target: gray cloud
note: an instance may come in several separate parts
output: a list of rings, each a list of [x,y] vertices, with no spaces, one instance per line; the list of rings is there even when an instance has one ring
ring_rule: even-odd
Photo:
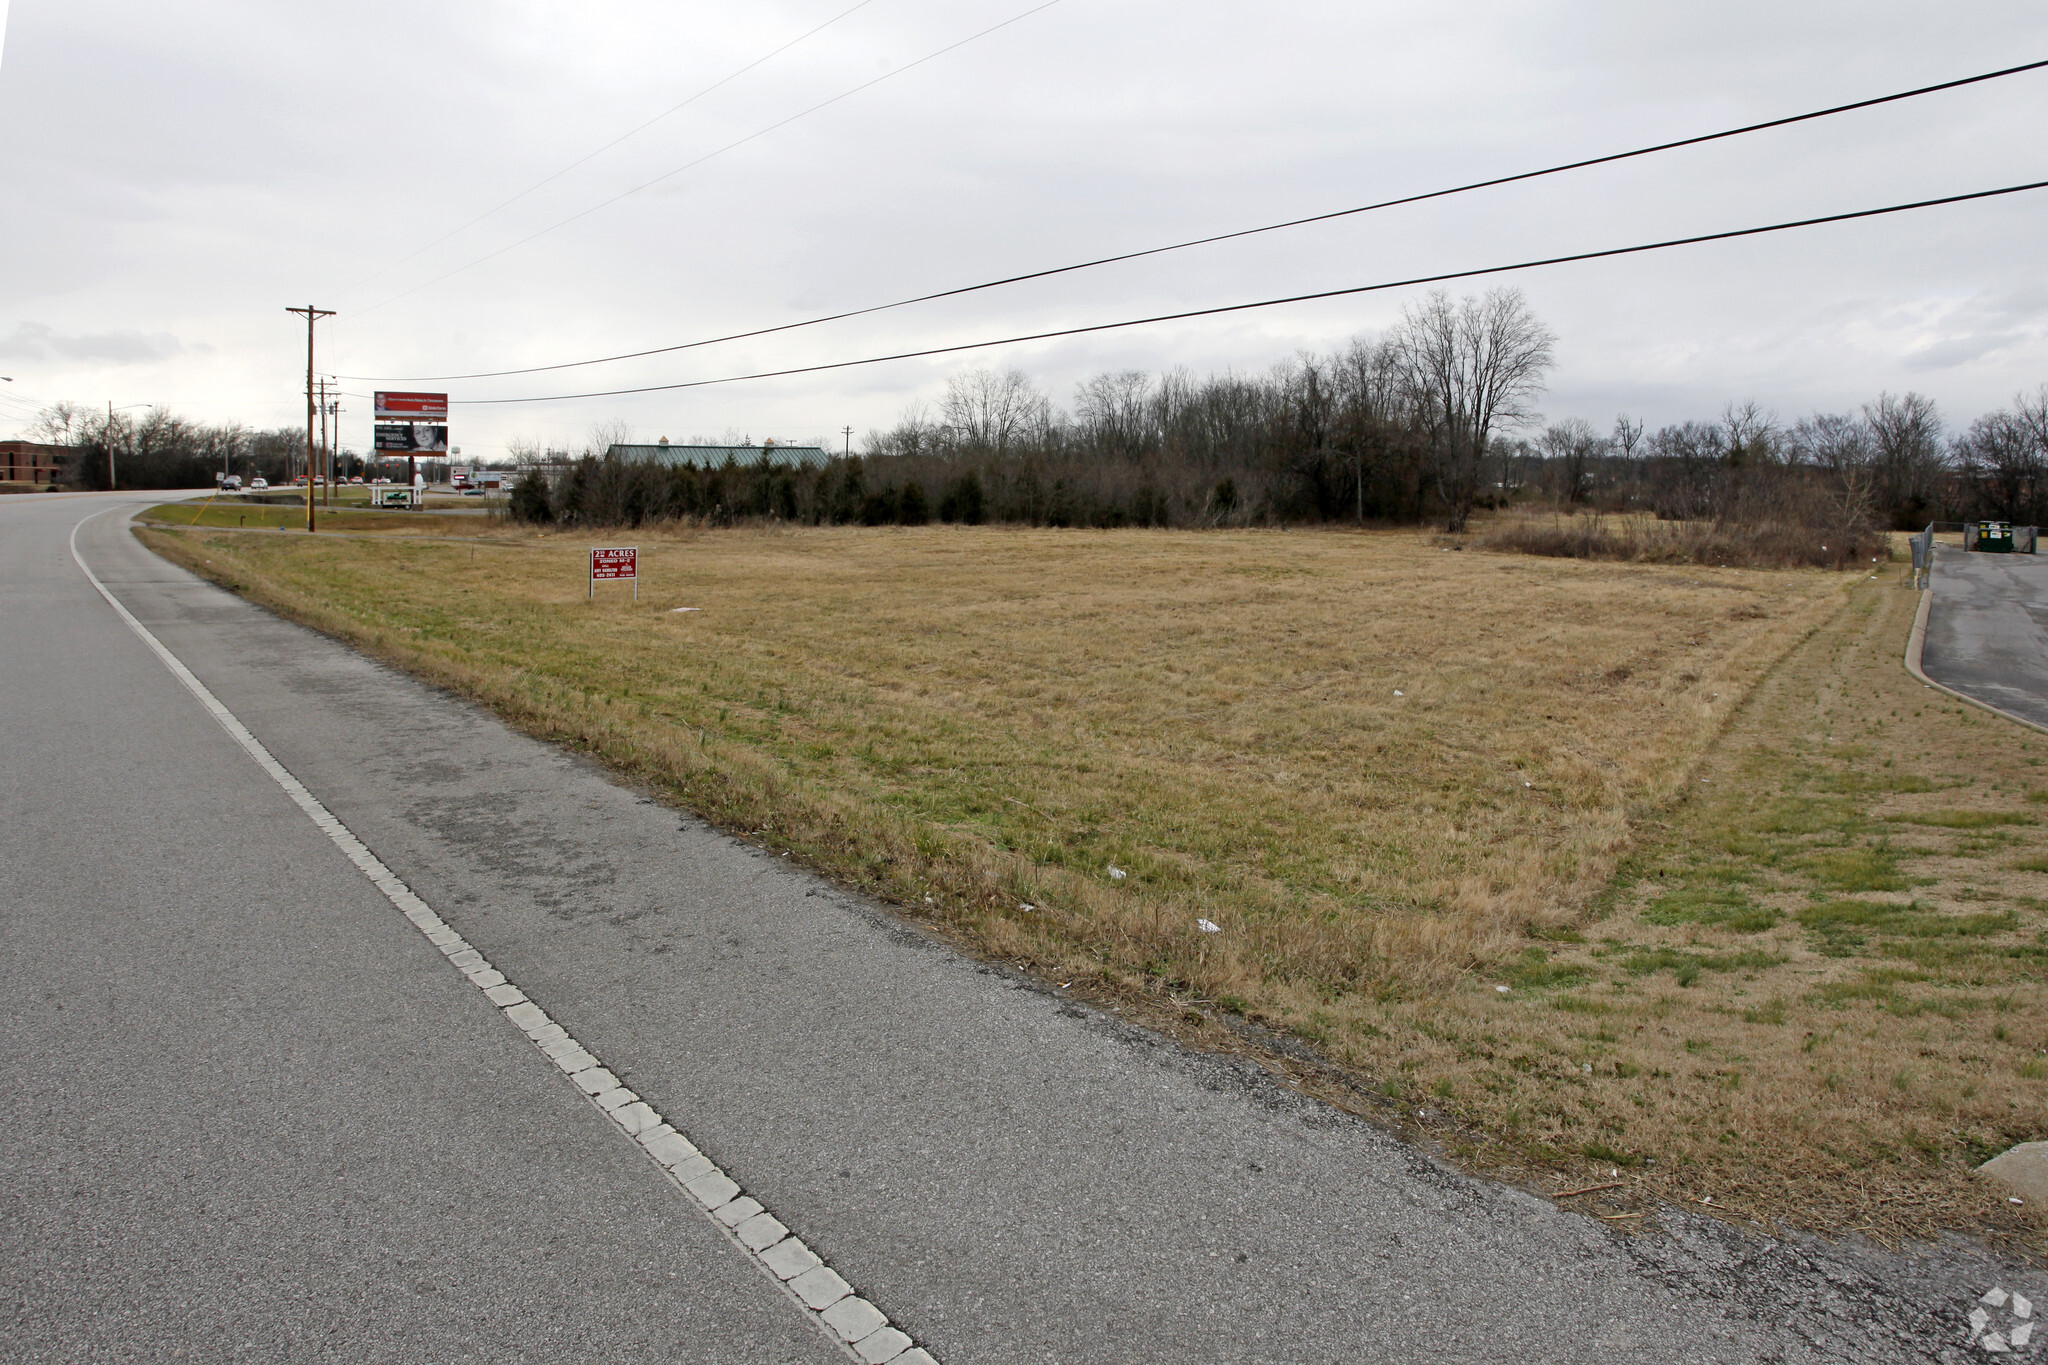
[[[1918,373],[1943,370],[1973,362],[1994,354],[2022,340],[2022,333],[2007,332],[2000,334],[1980,334],[1950,338],[1921,347],[1907,354],[1902,361],[1903,368]]]
[[[0,357],[12,360],[83,362],[114,365],[130,365],[159,361],[179,355],[184,349],[175,337],[163,333],[145,334],[136,330],[85,334],[63,334],[45,323],[21,322],[11,334],[0,338]]]
[[[320,334],[320,368],[392,379],[552,362],[686,341],[1696,133],[1991,69],[2048,46],[2048,9],[2027,0],[1728,0],[1714,7],[1496,0],[1306,0],[1279,8],[1202,0],[1071,0],[930,63],[914,59],[1027,8],[1032,0],[890,0],[870,6],[471,228],[443,234],[828,17],[835,0],[764,0],[754,5],[485,6],[476,0],[360,0],[343,26],[311,7],[100,0],[11,10],[0,105],[19,210],[0,217],[0,348],[38,399],[110,396],[262,423],[293,420],[303,379],[305,330],[285,305],[338,308]],[[1417,275],[1972,190],[2031,178],[2048,77],[2038,73],[1798,128],[744,343],[550,376],[448,385],[458,399],[628,387],[825,362]],[[1960,419],[2048,377],[2048,193],[1514,276],[1563,340],[1547,413],[1606,421],[1619,406],[1662,424],[1753,396],[1787,413],[1840,408],[1918,383]],[[566,441],[613,417],[652,435],[736,429],[789,434],[880,426],[974,365],[1018,365],[1059,396],[1094,369],[1251,370],[1388,325],[1412,290],[997,351],[635,398],[457,410],[457,440],[484,453],[517,436]],[[903,74],[468,270],[466,264],[887,70]],[[350,393],[344,439],[368,440],[368,402]]]

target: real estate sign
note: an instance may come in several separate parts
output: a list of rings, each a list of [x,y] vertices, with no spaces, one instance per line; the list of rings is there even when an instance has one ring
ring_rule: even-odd
[[[593,547],[590,551],[590,596],[594,598],[595,583],[599,581],[633,580],[634,584],[634,597],[637,602],[637,547],[603,548]]]

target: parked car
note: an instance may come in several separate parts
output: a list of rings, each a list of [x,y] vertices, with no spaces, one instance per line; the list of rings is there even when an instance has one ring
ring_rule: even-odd
[[[223,480],[221,487],[222,491],[238,493],[242,491],[242,481],[240,476],[230,475]]]
[[[364,481],[361,475],[351,476],[348,481],[352,485],[362,485]]]
[[[259,476],[254,478],[250,482],[249,487],[250,491],[262,491],[267,490],[269,486],[267,480]]]

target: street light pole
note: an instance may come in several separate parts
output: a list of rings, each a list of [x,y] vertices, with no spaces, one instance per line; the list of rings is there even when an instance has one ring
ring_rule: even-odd
[[[316,531],[316,517],[313,496],[315,395],[314,382],[314,339],[315,323],[318,318],[335,315],[333,310],[321,310],[309,305],[302,308],[288,307],[287,312],[304,315],[307,319],[306,428],[306,507],[307,529],[309,533]]]

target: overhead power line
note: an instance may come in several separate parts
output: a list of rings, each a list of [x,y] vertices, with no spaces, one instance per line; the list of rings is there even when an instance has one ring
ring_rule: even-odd
[[[858,0],[853,5],[769,52],[697,91],[687,98],[639,124],[473,218],[346,287],[341,293],[351,292],[472,227],[658,123],[670,117],[749,72],[850,16],[874,0]]]
[[[2048,187],[2048,180],[1765,225],[1496,265],[1282,297],[854,359],[701,380],[611,390],[512,398],[452,400],[470,406],[531,404],[671,391],[836,370],[1218,315],[1600,259],[1760,235],[2010,195]]]
[[[1617,162],[1820,119],[2003,78],[2048,67],[2047,59],[1962,78],[1719,131],[1363,205],[1059,266],[798,321],[684,343],[569,362],[475,373],[431,376],[343,376],[352,379],[406,378],[429,383],[506,377],[638,359],[805,328],[1121,262],[1284,230]]]
[[[358,318],[483,264],[747,144],[842,101],[1019,22],[1061,2],[1057,0],[1044,0],[1031,8],[851,88],[672,169],[447,272],[355,312]]]

